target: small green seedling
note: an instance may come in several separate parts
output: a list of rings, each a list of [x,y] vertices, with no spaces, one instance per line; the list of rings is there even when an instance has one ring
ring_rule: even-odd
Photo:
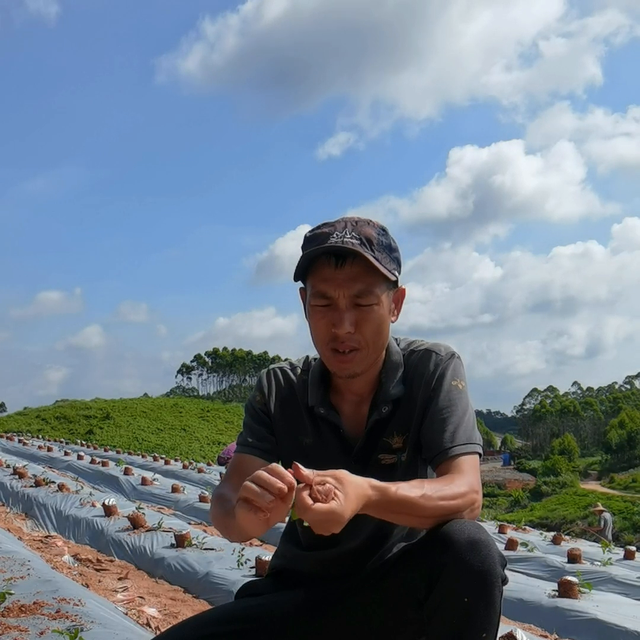
[[[154,525],[153,525],[152,529],[159,531],[163,529],[164,525],[164,518],[161,517],[159,521]]]
[[[612,553],[616,546],[613,543],[606,540],[602,540],[600,544],[602,551],[604,557],[601,563],[602,566],[611,566],[613,563]]]
[[[204,536],[199,535],[194,538],[188,539],[185,543],[185,547],[193,547],[201,550],[205,550],[204,549],[206,542]]]
[[[527,550],[527,551],[531,553],[534,553],[539,550],[537,548],[534,544],[527,541],[521,540],[520,543],[520,547]]]
[[[246,567],[252,561],[246,557],[245,547],[241,546],[237,552],[236,564],[239,569]]]
[[[6,602],[11,596],[15,595],[14,591],[10,590],[5,584],[0,592],[0,606],[5,604]]]
[[[117,459],[119,460],[115,463],[116,467],[124,467],[125,465],[125,461],[122,459]]]
[[[51,631],[56,634],[61,636],[67,640],[84,640],[83,636],[80,635],[80,628],[75,628],[70,630],[55,629]]]
[[[580,593],[591,593],[593,589],[593,584],[589,582],[584,581],[581,572],[577,570],[576,574],[579,584],[579,589]]]

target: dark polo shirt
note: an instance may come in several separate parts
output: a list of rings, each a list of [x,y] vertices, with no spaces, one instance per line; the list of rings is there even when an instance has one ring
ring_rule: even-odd
[[[329,373],[317,356],[272,365],[262,373],[246,406],[243,428],[237,442],[236,452],[256,456],[270,463],[279,462],[288,469],[295,460],[308,468],[319,470],[341,469],[383,481],[400,481],[431,477],[442,462],[454,456],[469,453],[482,455],[482,442],[467,389],[464,367],[458,354],[447,345],[416,340],[391,338],[383,365],[379,386],[370,407],[365,433],[358,443],[353,443],[346,437],[339,415],[329,400]],[[353,572],[384,559],[400,545],[417,539],[423,532],[403,527],[365,515],[356,515],[339,534],[328,536],[317,535],[299,519],[288,521],[270,567],[270,572],[285,572],[293,575],[334,576]]]

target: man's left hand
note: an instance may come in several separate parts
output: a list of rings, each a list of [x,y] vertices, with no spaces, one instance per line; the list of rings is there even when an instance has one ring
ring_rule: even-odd
[[[295,479],[302,483],[297,486],[294,504],[297,516],[304,520],[317,535],[330,535],[339,533],[354,516],[361,511],[368,499],[371,491],[369,480],[344,470],[315,471],[307,469],[298,463],[294,463],[291,471]]]

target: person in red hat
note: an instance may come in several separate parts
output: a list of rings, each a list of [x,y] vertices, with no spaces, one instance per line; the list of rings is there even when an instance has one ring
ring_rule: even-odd
[[[260,537],[290,515],[265,577],[244,583],[233,600],[184,621],[158,636],[161,640],[241,640],[268,637],[290,639],[365,638],[369,640],[495,640],[499,628],[506,560],[487,531],[476,521],[482,506],[480,460],[483,449],[460,355],[447,344],[392,336],[391,329],[401,315],[407,292],[400,282],[401,258],[397,243],[383,224],[363,218],[347,217],[317,225],[305,235],[293,280],[301,283],[300,299],[317,355],[272,365],[261,374],[246,407],[242,431],[227,472],[212,495],[211,522],[226,539],[239,543]]]

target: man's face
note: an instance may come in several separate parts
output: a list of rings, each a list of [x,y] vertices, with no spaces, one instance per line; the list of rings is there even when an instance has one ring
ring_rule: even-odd
[[[399,316],[405,297],[405,289],[401,287],[392,292],[384,275],[364,258],[356,257],[343,267],[337,268],[332,264],[321,259],[317,261],[308,274],[306,285],[300,292],[314,345],[320,357],[332,374],[337,378],[348,379],[356,378],[379,366],[384,357],[390,334],[390,326]]]

